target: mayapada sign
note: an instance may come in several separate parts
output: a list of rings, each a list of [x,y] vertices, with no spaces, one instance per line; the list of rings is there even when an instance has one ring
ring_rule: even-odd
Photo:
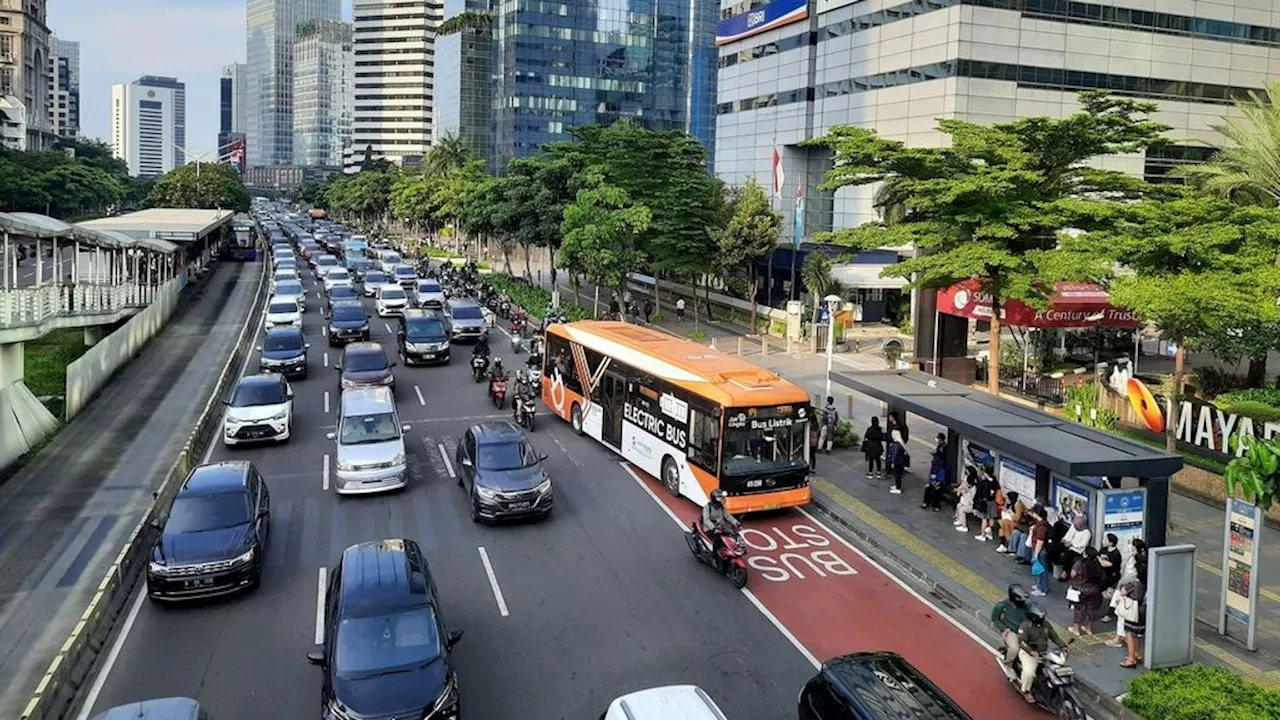
[[[1239,438],[1270,439],[1280,433],[1280,421],[1256,421],[1252,418],[1227,412],[1213,405],[1185,400],[1180,405],[1175,436],[1177,440],[1205,450],[1227,455],[1242,456],[1247,449],[1246,443],[1239,442]],[[1155,397],[1141,380],[1128,376],[1120,386],[1147,429],[1157,433],[1164,433],[1171,408],[1168,399]],[[1112,389],[1116,389],[1117,378],[1112,377]]]

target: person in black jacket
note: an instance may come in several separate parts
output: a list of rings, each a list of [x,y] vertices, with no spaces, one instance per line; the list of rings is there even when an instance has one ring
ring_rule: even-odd
[[[932,456],[929,474],[925,486],[921,508],[931,507],[935,512],[939,511],[942,500],[946,493],[946,486],[948,482],[948,475],[946,451],[946,437],[945,433],[938,433],[937,440]]]
[[[880,425],[879,418],[873,416],[870,421],[870,425],[865,432],[862,447],[867,464],[867,479],[875,479],[882,477],[883,471],[882,457],[884,453],[885,434]]]

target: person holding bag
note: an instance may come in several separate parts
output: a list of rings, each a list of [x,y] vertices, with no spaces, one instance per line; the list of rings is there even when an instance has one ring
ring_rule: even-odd
[[[890,488],[891,494],[901,494],[902,478],[906,467],[910,466],[910,457],[903,443],[903,439],[899,431],[895,430],[890,434],[891,440],[886,456],[886,462],[894,478],[894,484]]]
[[[1073,615],[1073,623],[1069,630],[1073,635],[1079,636],[1092,634],[1092,625],[1098,618],[1102,604],[1102,586],[1105,576],[1105,571],[1099,560],[1099,552],[1092,546],[1087,546],[1081,558],[1077,560],[1071,571],[1070,582],[1066,595],[1067,600],[1072,603]]]

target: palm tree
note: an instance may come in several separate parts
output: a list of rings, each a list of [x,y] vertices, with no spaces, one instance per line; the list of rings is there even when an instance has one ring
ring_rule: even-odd
[[[463,169],[474,159],[470,148],[458,135],[451,131],[446,131],[439,141],[430,148],[425,159],[425,169],[428,175],[443,176],[453,171]]]
[[[847,289],[831,275],[832,265],[830,258],[819,252],[814,251],[807,255],[803,264],[801,274],[803,283],[806,290],[810,295],[813,305],[811,324],[816,326],[823,298],[828,295],[842,295]]]

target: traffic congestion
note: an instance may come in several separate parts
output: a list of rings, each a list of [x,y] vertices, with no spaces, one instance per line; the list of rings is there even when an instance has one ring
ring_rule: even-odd
[[[254,209],[271,277],[254,347],[226,404],[221,433],[161,519],[145,582],[81,706],[81,719],[161,697],[188,703],[211,718],[451,719],[467,718],[803,718],[1034,718],[991,647],[808,510],[811,405],[806,392],[762,368],[647,328],[611,321],[568,323],[530,316],[490,286],[475,264],[417,260],[389,244],[273,204]]]

